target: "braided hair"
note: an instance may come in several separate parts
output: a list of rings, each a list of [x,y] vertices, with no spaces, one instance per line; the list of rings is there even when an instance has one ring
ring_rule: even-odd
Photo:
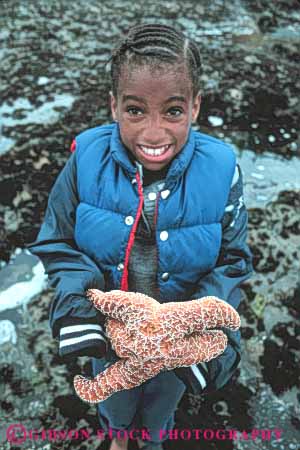
[[[186,67],[191,81],[194,97],[198,93],[200,85],[199,79],[201,74],[201,61],[200,52],[196,44],[193,40],[189,39],[182,33],[169,26],[158,24],[146,24],[142,25],[137,25],[129,29],[129,30],[114,49],[110,59],[111,65],[110,74],[111,72],[112,90],[114,96],[117,96],[118,86],[122,68],[128,65],[140,66],[147,65],[154,68],[161,68],[166,64],[177,64]]]

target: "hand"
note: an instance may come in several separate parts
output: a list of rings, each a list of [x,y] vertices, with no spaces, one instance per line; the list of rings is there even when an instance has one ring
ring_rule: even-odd
[[[206,297],[200,300],[195,300],[184,302],[176,302],[161,304],[155,300],[142,294],[119,291],[113,291],[106,293],[93,289],[88,291],[88,297],[101,312],[108,315],[106,331],[115,351],[122,359],[97,376],[94,380],[86,380],[82,377],[75,377],[74,384],[77,394],[83,399],[89,402],[99,402],[119,390],[131,388],[154,376],[162,370],[170,370],[177,367],[188,366],[204,361],[208,361],[222,353],[225,349],[227,344],[227,337],[221,330],[208,330],[208,328],[225,326],[235,330],[240,327],[240,319],[237,312],[228,304],[214,297]]]

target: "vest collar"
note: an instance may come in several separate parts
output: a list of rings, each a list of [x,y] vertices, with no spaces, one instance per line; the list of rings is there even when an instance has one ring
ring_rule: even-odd
[[[194,152],[195,146],[195,131],[190,129],[187,141],[180,153],[178,154],[172,162],[166,177],[166,182],[177,179],[182,175],[188,166],[192,158]],[[128,172],[130,176],[134,176],[137,171],[137,168],[128,156],[128,152],[123,144],[121,140],[119,126],[118,122],[113,124],[110,146],[112,156],[114,160],[124,168],[126,172]]]
[[[128,155],[128,153],[121,140],[120,134],[119,127],[118,123],[113,123],[112,126],[112,133],[110,143],[110,147],[112,158],[120,165],[121,165],[130,176],[134,176],[138,170],[135,166],[131,161]]]

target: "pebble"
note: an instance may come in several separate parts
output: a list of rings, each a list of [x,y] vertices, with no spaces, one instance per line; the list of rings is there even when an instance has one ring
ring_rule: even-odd
[[[14,232],[17,231],[17,230],[20,225],[20,215],[19,211],[12,209],[7,209],[4,213],[4,222],[6,230],[6,231],[10,232]]]
[[[50,80],[49,78],[44,76],[40,76],[37,81],[37,83],[39,86],[43,85],[48,84]]]
[[[224,122],[222,118],[217,116],[208,116],[208,120],[212,126],[217,127],[222,126]]]
[[[14,207],[17,208],[21,202],[26,202],[31,200],[32,199],[32,195],[27,191],[23,191],[17,193],[16,197],[14,198],[13,203]]]
[[[292,142],[291,144],[290,142],[289,149],[292,151],[296,151],[298,150],[298,146],[296,142]]]
[[[267,201],[268,197],[259,194],[259,195],[256,196],[256,200],[260,202],[264,202]]]
[[[268,140],[270,143],[274,143],[276,141],[276,137],[274,135],[270,135],[268,138]]]
[[[264,175],[258,173],[252,172],[251,175],[252,177],[257,179],[262,180],[264,179]]]
[[[252,64],[260,64],[261,61],[254,55],[248,55],[250,56],[246,56],[244,59],[247,63]]]
[[[33,163],[34,168],[38,170],[40,170],[42,166],[46,164],[46,165],[51,163],[50,162],[48,158],[46,157],[41,157],[38,161],[34,162]]]
[[[229,90],[229,93],[232,98],[236,100],[242,100],[243,96],[243,94],[240,90],[233,88]]]
[[[15,325],[9,320],[1,320],[0,323],[0,345],[10,342],[15,345],[17,342],[17,335]]]

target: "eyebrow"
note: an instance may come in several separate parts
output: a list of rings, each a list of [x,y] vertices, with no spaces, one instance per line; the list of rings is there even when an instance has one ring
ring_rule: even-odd
[[[144,104],[146,104],[146,101],[141,97],[140,97],[133,95],[123,95],[122,97],[122,101],[125,102],[129,100],[131,100],[143,103]],[[169,103],[173,101],[177,101],[186,103],[186,98],[183,96],[172,96],[167,99],[165,103]]]
[[[186,98],[183,96],[173,96],[169,98],[167,98],[169,99],[165,102],[168,103],[173,101],[186,102]]]

